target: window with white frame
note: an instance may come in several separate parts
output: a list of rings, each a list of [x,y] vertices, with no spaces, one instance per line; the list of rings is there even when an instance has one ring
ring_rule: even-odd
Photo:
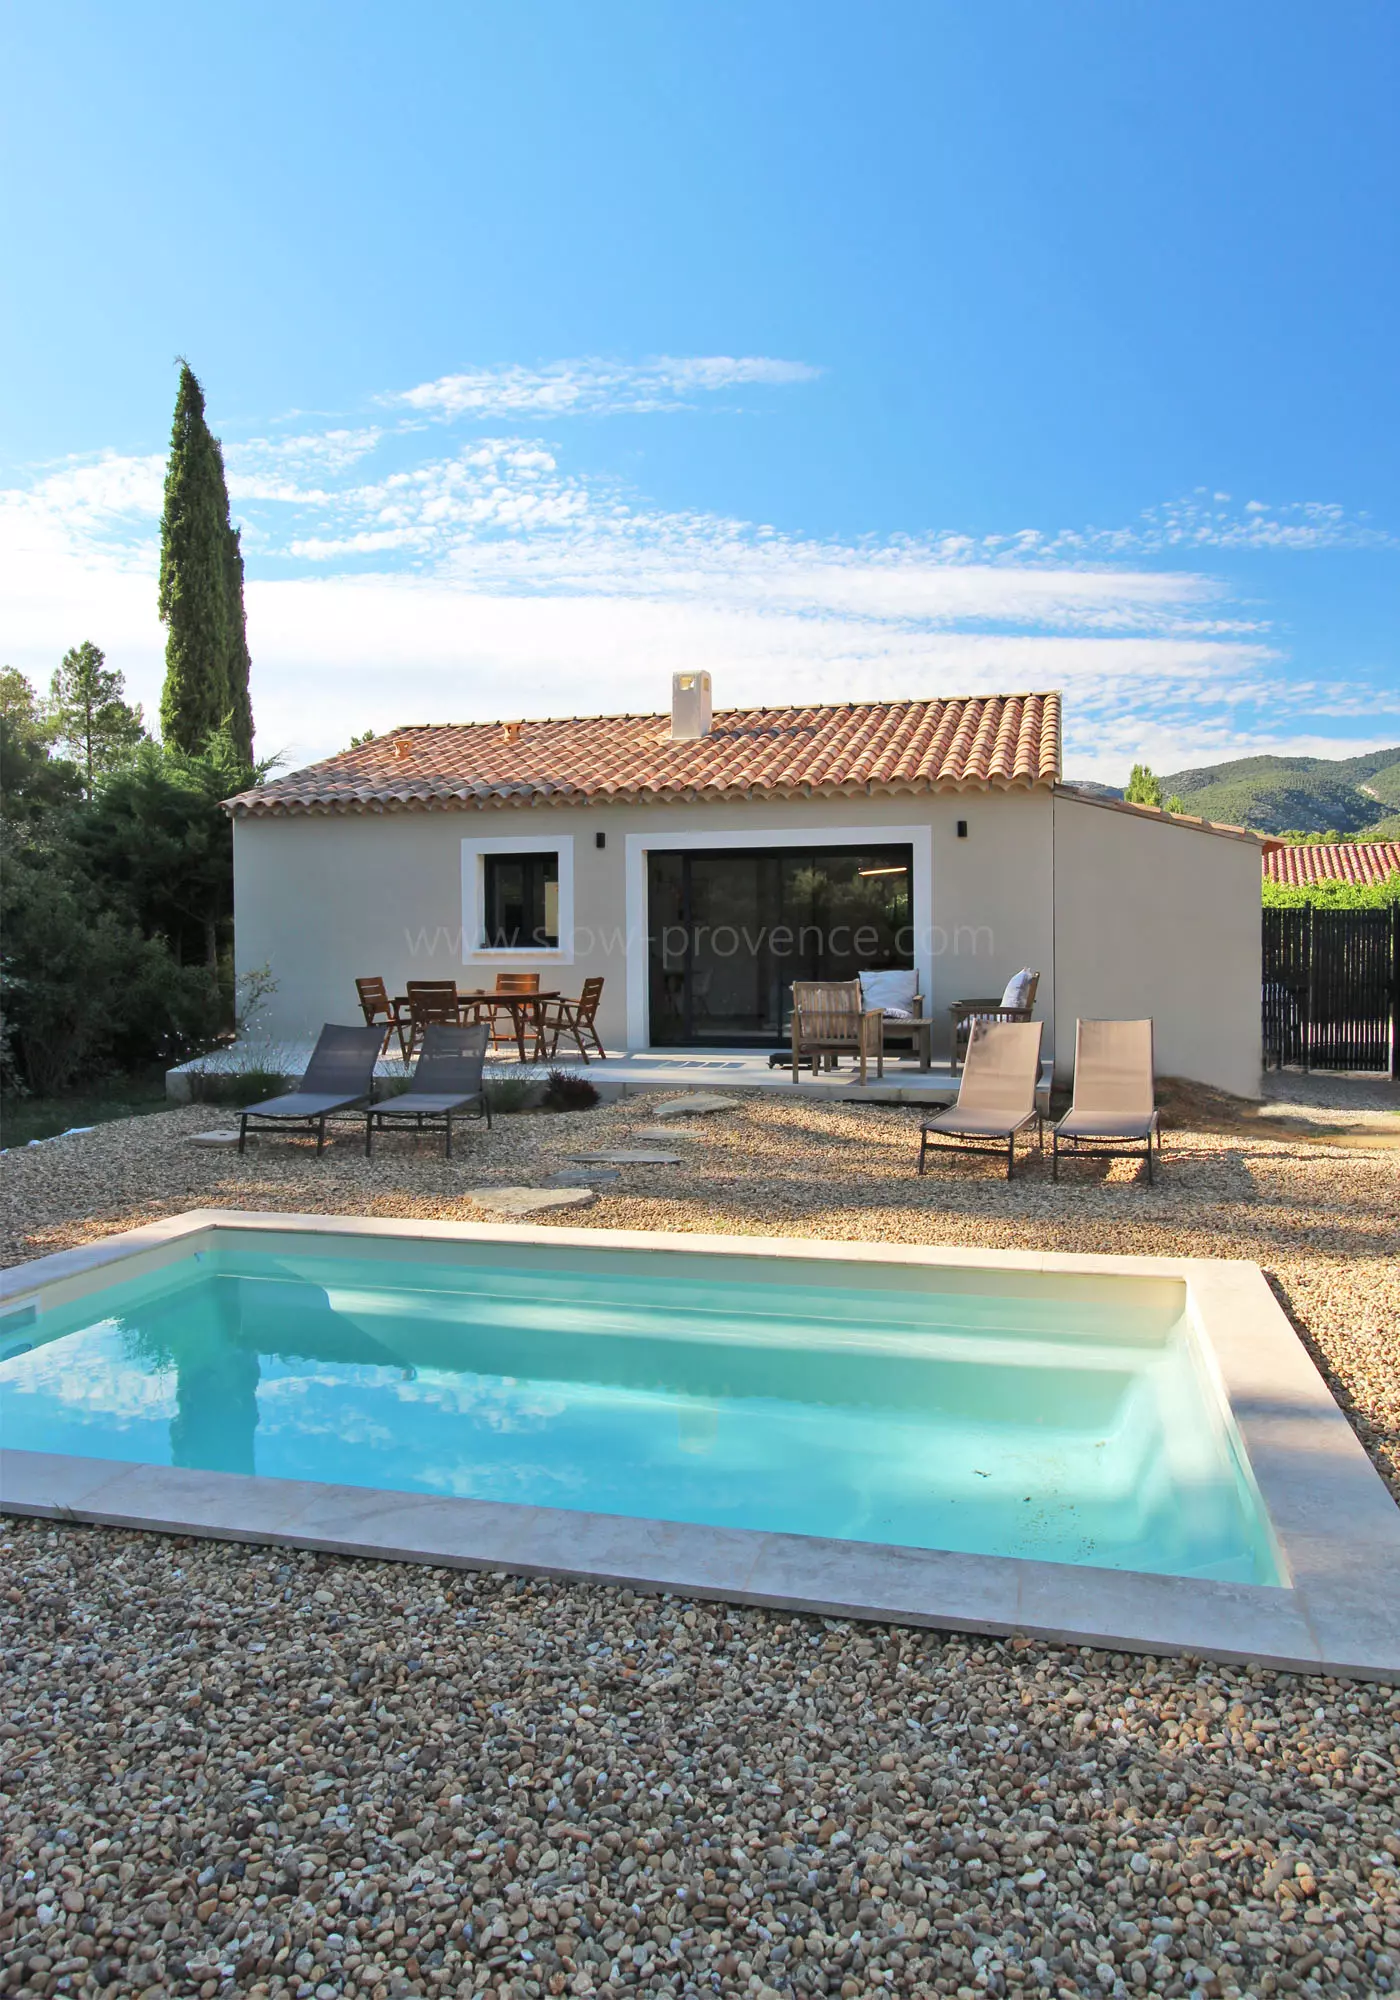
[[[565,963],[573,960],[573,844],[571,836],[493,836],[462,841],[463,959],[501,955],[530,958],[545,956]]]
[[[558,949],[558,853],[489,854],[483,857],[483,944],[490,950]]]

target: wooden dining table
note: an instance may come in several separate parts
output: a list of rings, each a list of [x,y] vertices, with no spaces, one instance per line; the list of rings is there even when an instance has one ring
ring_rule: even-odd
[[[528,993],[500,993],[493,990],[466,991],[459,995],[461,1019],[479,1020],[484,1009],[505,1008],[511,1015],[520,1063],[526,1062],[525,1040],[527,1028],[533,1028],[536,1036],[535,1055],[537,1060],[542,1052],[542,1004],[560,998],[558,988]]]
[[[542,1050],[542,1023],[540,1015],[541,1004],[562,997],[559,989],[522,993],[503,993],[488,989],[473,989],[458,992],[458,1019],[464,1026],[479,1021],[484,1010],[504,1009],[510,1013],[519,1057],[522,1064],[527,1060],[525,1046],[527,1029],[534,1028],[537,1060]],[[409,1012],[408,995],[395,996],[395,1009],[406,1019]]]

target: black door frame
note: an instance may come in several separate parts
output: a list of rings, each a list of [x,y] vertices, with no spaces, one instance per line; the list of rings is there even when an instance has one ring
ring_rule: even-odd
[[[804,859],[819,861],[822,857],[865,858],[875,854],[897,853],[906,860],[910,913],[911,948],[907,954],[909,969],[915,968],[915,954],[912,948],[915,847],[908,839],[856,841],[840,836],[827,840],[817,838],[797,844],[766,845],[762,841],[718,847],[648,846],[645,858],[648,1047],[704,1050],[721,1044],[699,1039],[695,1035],[693,977],[694,931],[693,866],[697,861],[759,859],[777,862]],[[654,920],[653,873],[655,862],[673,856],[681,862],[681,920],[687,936],[681,993],[681,1040],[671,1043],[657,1042],[653,981]],[[728,1047],[770,1049],[783,1047],[782,1009],[775,1031],[758,1034],[737,1033],[725,1039]],[[823,976],[820,969],[800,966],[794,959],[791,978]],[[772,919],[764,919],[764,930]]]

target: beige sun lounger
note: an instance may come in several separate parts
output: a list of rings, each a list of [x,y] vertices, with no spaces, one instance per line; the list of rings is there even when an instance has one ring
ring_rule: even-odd
[[[1159,1116],[1156,1106],[1152,1020],[1100,1021],[1078,1020],[1072,1109],[1052,1130],[1052,1178],[1057,1178],[1060,1145],[1098,1157],[1135,1157],[1145,1147],[1148,1184],[1153,1182],[1153,1140],[1160,1156]]]
[[[1006,1146],[1007,1180],[1013,1178],[1016,1134],[1035,1121],[1040,1144],[1043,1124],[1036,1103],[1043,1026],[1042,1022],[974,1021],[955,1105],[922,1123],[918,1172],[923,1174],[928,1150],[962,1150],[959,1141]]]

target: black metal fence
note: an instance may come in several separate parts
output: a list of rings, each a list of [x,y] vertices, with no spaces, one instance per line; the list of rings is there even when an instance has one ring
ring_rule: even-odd
[[[1324,1070],[1377,1071],[1400,1079],[1400,903],[1377,909],[1329,910],[1312,907],[1263,910],[1263,1023],[1265,1062]]]

